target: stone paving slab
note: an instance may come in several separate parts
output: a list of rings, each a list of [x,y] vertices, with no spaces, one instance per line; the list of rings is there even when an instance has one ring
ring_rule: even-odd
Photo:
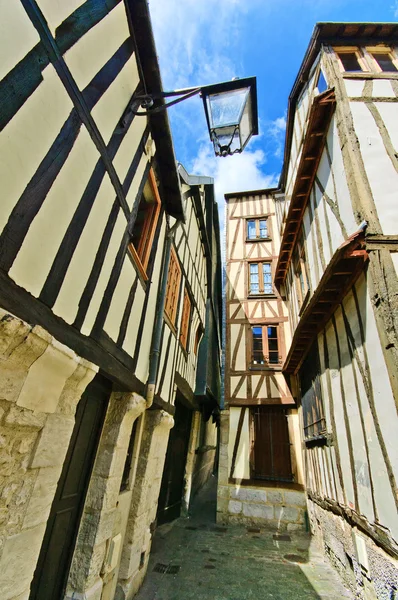
[[[322,555],[312,543],[309,534],[297,533],[279,536],[269,530],[236,526],[221,527],[215,524],[215,482],[213,478],[197,498],[190,518],[182,518],[158,528],[155,535],[146,579],[135,600],[305,600],[315,599],[330,600],[352,599],[353,597],[343,585],[334,571],[323,559]]]

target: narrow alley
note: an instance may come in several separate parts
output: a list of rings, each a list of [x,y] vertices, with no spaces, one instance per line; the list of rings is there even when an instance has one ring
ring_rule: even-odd
[[[340,582],[335,571],[323,560],[321,549],[317,549],[308,533],[277,534],[273,531],[254,527],[232,526],[224,527],[215,525],[215,513],[216,481],[214,476],[199,494],[193,504],[192,513],[189,518],[181,518],[159,527],[155,535],[146,579],[136,599],[141,600],[237,600],[256,599],[293,600],[316,599],[339,600],[353,597]]]

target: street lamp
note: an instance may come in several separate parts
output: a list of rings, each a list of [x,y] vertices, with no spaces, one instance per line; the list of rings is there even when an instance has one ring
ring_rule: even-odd
[[[258,125],[256,78],[235,79],[231,81],[199,87],[182,89],[169,92],[163,92],[134,97],[135,108],[130,108],[135,115],[149,115],[163,110],[186,99],[198,94],[202,97],[210,138],[213,144],[216,156],[224,157],[242,152],[252,135],[258,135]],[[174,96],[178,96],[175,100],[155,106],[155,101]]]

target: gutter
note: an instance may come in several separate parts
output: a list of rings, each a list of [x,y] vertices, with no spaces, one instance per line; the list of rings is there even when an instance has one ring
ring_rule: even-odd
[[[161,336],[163,321],[163,317],[166,299],[167,282],[172,244],[176,230],[182,221],[177,221],[166,233],[166,241],[164,251],[161,280],[160,287],[157,299],[156,312],[149,361],[149,372],[146,390],[146,398],[147,408],[151,407],[153,403],[159,367],[159,363],[161,348]],[[166,215],[167,225],[169,225],[169,217]]]

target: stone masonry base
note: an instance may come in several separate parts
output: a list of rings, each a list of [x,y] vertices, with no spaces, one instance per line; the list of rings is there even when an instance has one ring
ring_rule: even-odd
[[[355,598],[363,600],[398,600],[398,561],[388,554],[381,548],[365,533],[352,526],[343,518],[321,507],[313,501],[308,500],[308,508],[311,530],[316,540],[333,566],[340,576],[343,582],[353,593]]]
[[[234,524],[255,525],[279,531],[295,531],[305,529],[306,498],[304,492],[279,488],[242,487],[234,484],[219,485],[217,497],[217,522],[225,524]]]

